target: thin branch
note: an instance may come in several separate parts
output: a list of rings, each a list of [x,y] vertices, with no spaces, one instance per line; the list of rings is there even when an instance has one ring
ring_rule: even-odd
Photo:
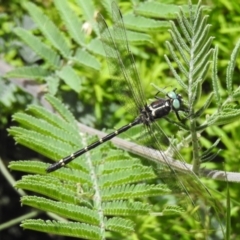
[[[165,164],[165,160],[159,157],[160,156],[159,151],[150,148],[144,147],[128,141],[116,137],[110,141],[120,148],[128,151],[135,154],[143,156],[155,162]],[[240,182],[240,173],[234,172],[228,172],[216,170],[200,169],[200,175],[204,177],[210,178],[216,180],[226,181],[226,179],[231,182]],[[12,83],[16,84],[35,98],[39,99],[39,95],[41,88],[42,90],[42,85],[34,84],[34,91],[30,88],[28,84],[26,84],[27,80],[17,81],[14,79],[9,79]],[[170,165],[175,169],[182,172],[192,171],[193,167],[191,164],[183,164],[179,161],[169,157],[168,156],[167,160]],[[87,133],[91,135],[96,135],[101,138],[107,134],[100,131],[92,128],[80,123],[77,123],[82,133]],[[11,69],[11,67],[2,61],[0,59],[0,73],[5,73]],[[41,102],[46,108],[52,111],[48,104],[43,104],[45,101],[42,95],[41,97],[42,101]],[[156,158],[152,157],[156,155]]]

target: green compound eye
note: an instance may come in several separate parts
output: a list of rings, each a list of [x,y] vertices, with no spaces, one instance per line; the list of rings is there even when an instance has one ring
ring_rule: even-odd
[[[172,105],[175,110],[181,109],[180,108],[180,104],[181,106],[179,99],[174,99]]]
[[[176,93],[173,91],[168,93],[167,92],[167,96],[172,99],[177,99],[178,98]]]
[[[180,99],[180,96],[173,91],[172,91],[168,93],[167,92],[167,96],[171,99],[172,99],[172,106],[175,110],[179,110],[181,106],[181,103],[179,99]]]

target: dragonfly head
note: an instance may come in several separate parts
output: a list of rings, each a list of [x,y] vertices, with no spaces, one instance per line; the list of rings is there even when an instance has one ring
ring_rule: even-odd
[[[182,110],[183,110],[182,107],[183,105],[182,98],[181,94],[177,94],[176,91],[176,89],[175,89],[172,91],[167,93],[167,97],[170,99],[171,103],[172,110],[174,110],[176,112]]]
[[[172,110],[174,111],[179,121],[181,121],[180,117],[179,116],[178,111],[188,112],[188,109],[184,106],[181,94],[176,93],[176,89],[176,88],[172,90],[174,91],[169,92],[166,94],[170,101]]]

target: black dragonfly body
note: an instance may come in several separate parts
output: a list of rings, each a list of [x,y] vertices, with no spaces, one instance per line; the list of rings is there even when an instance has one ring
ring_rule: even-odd
[[[147,105],[143,92],[140,79],[136,68],[133,56],[129,48],[127,37],[121,13],[116,4],[114,2],[112,7],[113,11],[113,15],[114,25],[112,35],[102,15],[98,15],[97,20],[100,32],[101,38],[108,62],[108,64],[111,74],[118,77],[113,82],[115,93],[118,94],[118,100],[128,107],[129,111],[134,111],[136,116],[134,121],[109,134],[86,147],[77,151],[55,163],[49,166],[46,171],[51,172],[57,170],[88,151],[124,132],[136,125],[141,124],[145,125],[152,135],[150,125],[158,119],[165,117],[172,111],[174,111],[179,120],[178,111],[185,111],[182,101],[181,95],[176,93],[176,89],[166,94],[166,98],[160,98],[155,96],[156,100]]]

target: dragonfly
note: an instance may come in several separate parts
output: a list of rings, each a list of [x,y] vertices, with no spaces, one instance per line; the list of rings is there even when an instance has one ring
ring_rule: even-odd
[[[187,112],[187,110],[183,103],[182,96],[174,89],[166,94],[165,98],[160,98],[157,93],[153,102],[148,104],[143,91],[142,82],[138,73],[133,55],[130,49],[126,31],[121,12],[115,2],[112,2],[112,9],[113,27],[110,29],[101,14],[97,14],[97,20],[100,37],[105,53],[110,73],[114,78],[112,82],[114,93],[117,98],[132,115],[134,115],[133,121],[126,125],[109,134],[95,142],[63,158],[59,161],[50,165],[46,170],[47,174],[61,168],[80,156],[119,135],[138,125],[143,126],[143,131],[150,146],[158,150],[159,157],[165,160],[165,164],[160,167],[159,179],[170,187],[174,191],[184,193],[181,197],[189,202],[192,206],[196,206],[189,192],[195,192],[197,196],[203,196],[203,198],[212,197],[208,190],[195,173],[188,168],[182,156],[176,148],[171,144],[176,157],[180,160],[183,169],[186,169],[187,174],[177,172],[171,165],[160,141],[161,136],[167,136],[159,125],[157,120],[164,118],[170,114],[170,112],[174,112],[179,121],[181,121],[179,114],[180,111]]]
[[[113,31],[110,30],[104,18],[101,14],[98,14],[97,19],[98,26],[101,37],[101,42],[102,42],[111,75],[117,76],[112,82],[115,96],[129,111],[135,115],[135,119],[130,123],[122,127],[91,144],[65,157],[49,166],[46,170],[49,173],[55,171],[71,162],[78,157],[89,151],[110,140],[120,134],[127,131],[134,126],[141,124],[145,126],[149,134],[153,140],[152,142],[158,142],[157,136],[155,136],[152,124],[158,124],[154,121],[165,117],[172,111],[176,114],[177,118],[181,120],[178,113],[180,111],[186,112],[187,111],[183,103],[182,96],[176,92],[176,88],[166,94],[166,98],[161,98],[156,95],[154,96],[155,100],[148,104],[144,95],[140,77],[137,70],[132,52],[130,50],[128,42],[126,30],[124,24],[122,15],[120,10],[114,1],[112,4],[112,12],[114,24],[113,27]]]
[[[142,127],[144,135],[150,147],[156,149],[159,157],[164,160],[165,164],[157,164],[161,167],[156,168],[159,179],[164,183],[168,185],[171,190],[179,195],[185,207],[190,205],[192,210],[196,210],[196,200],[200,199],[205,202],[208,206],[212,206],[217,215],[217,219],[220,220],[215,200],[212,196],[207,187],[203,184],[199,178],[188,166],[180,153],[173,144],[169,141],[170,146],[174,152],[174,156],[178,159],[181,165],[181,169],[186,169],[182,172],[179,172],[172,166],[160,140],[162,137],[168,139],[166,135],[156,120],[166,118],[173,111],[180,122],[181,120],[179,114],[180,111],[189,113],[185,106],[181,95],[174,89],[166,94],[165,98],[160,98],[157,93],[153,102],[148,104],[143,91],[142,82],[138,73],[134,58],[129,46],[127,35],[121,12],[115,2],[112,2],[112,9],[113,27],[109,28],[103,16],[99,13],[96,20],[97,20],[100,37],[105,53],[110,73],[113,77],[112,84],[115,96],[133,116],[133,121],[87,146],[63,158],[57,162],[50,165],[46,170],[47,174],[63,167],[78,157],[119,135],[138,125]],[[196,220],[201,221],[199,214],[193,211],[193,216]],[[149,157],[154,154],[149,151]]]
[[[58,162],[51,165],[46,169],[47,173],[52,172],[64,166],[78,157],[104,143],[135,126],[141,124],[145,125],[151,136],[151,124],[157,120],[166,116],[172,111],[176,114],[177,118],[180,120],[178,112],[181,111],[186,111],[184,107],[181,95],[176,92],[176,89],[166,94],[166,98],[161,98],[155,95],[155,100],[149,104],[146,102],[141,83],[134,59],[129,47],[127,36],[123,20],[122,15],[116,3],[113,2],[112,6],[113,12],[113,17],[114,25],[112,34],[101,14],[97,15],[97,20],[102,42],[107,58],[109,69],[112,75],[119,76],[113,82],[113,87],[116,94],[121,88],[121,93],[117,94],[119,100],[124,98],[123,103],[128,109],[128,111],[135,112],[136,116],[134,120],[130,123],[109,134],[88,146],[81,149],[62,159]],[[156,138],[154,135],[155,140],[156,142]]]

